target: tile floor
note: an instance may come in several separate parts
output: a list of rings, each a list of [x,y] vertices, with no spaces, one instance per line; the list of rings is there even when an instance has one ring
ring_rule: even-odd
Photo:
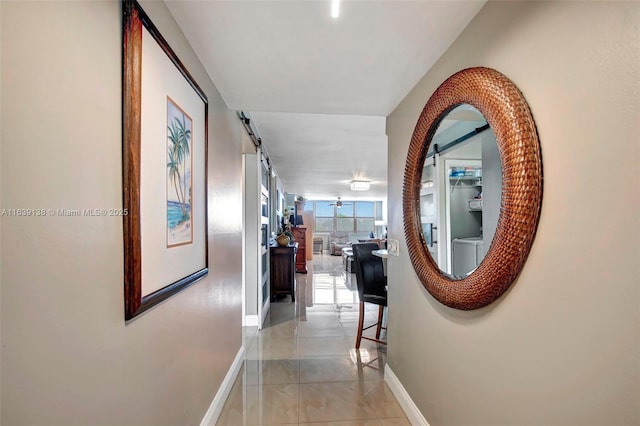
[[[308,262],[309,274],[297,274],[296,303],[291,303],[290,296],[272,303],[264,328],[259,331],[254,328],[245,328],[245,361],[216,425],[221,426],[270,425],[345,426],[391,426],[410,425],[394,396],[383,381],[386,347],[363,339],[359,352],[354,349],[358,315],[358,299],[354,275],[345,273],[340,256],[331,256],[326,253],[322,255],[315,253],[313,262]],[[367,306],[367,322],[376,322],[377,306]]]

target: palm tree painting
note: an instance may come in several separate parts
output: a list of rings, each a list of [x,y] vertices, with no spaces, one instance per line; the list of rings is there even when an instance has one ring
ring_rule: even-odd
[[[192,243],[193,239],[193,221],[191,204],[192,196],[192,119],[171,99],[167,96],[167,213],[167,248]]]

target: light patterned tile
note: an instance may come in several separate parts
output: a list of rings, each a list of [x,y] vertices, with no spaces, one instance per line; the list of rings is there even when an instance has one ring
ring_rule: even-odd
[[[315,426],[405,426],[409,425],[397,402],[383,381],[384,368],[386,360],[386,346],[363,340],[360,350],[354,350],[358,316],[357,295],[348,289],[340,257],[325,256],[321,261],[310,266],[308,275],[299,281],[298,291],[302,292],[293,304],[287,299],[272,304],[264,328],[259,331],[252,329],[244,329],[244,341],[247,348],[244,365],[219,418],[218,426],[300,425]],[[366,322],[374,322],[377,318],[377,306],[366,304]],[[313,272],[323,270],[321,278],[313,278]],[[317,290],[316,285],[333,287]],[[373,336],[375,330],[369,330],[369,335]]]
[[[298,353],[300,357],[314,357],[327,356],[348,355],[348,347],[343,336],[338,336],[334,337],[324,337],[304,338],[300,337],[298,340]]]
[[[286,339],[284,338],[296,339],[298,332],[298,327],[295,321],[289,321],[273,325],[267,325],[255,335],[263,338],[270,337],[268,338]]]
[[[275,325],[290,321],[295,321],[296,315],[296,309],[295,304],[290,301],[290,296],[286,296],[286,298],[270,303],[270,306],[268,316],[266,319],[266,323],[269,325]]]
[[[381,426],[411,426],[411,423],[404,417],[400,418],[384,419],[381,420]]]
[[[310,422],[376,419],[394,417],[402,417],[403,413],[399,405],[384,383],[380,381],[357,381],[349,382],[306,384],[300,384],[300,422]]]
[[[298,328],[298,337],[328,337],[343,336],[343,328],[336,322],[329,325],[323,327],[319,326],[308,325],[307,323],[299,323]]]
[[[365,339],[361,339],[360,349],[364,349],[368,350],[370,354],[377,353],[382,353],[386,355],[387,351],[387,346],[370,340]],[[345,336],[345,342],[351,349],[355,349],[356,336]],[[365,332],[364,336],[368,336],[374,338],[375,336],[375,332],[371,333]],[[386,337],[383,331],[380,337],[383,341]]]
[[[356,358],[346,357],[324,357],[320,358],[306,358],[300,359],[300,383],[338,382],[362,380],[383,380],[384,372],[384,364],[378,364],[375,360],[366,364]]]
[[[348,308],[342,310],[339,320],[342,326],[345,326],[346,323],[357,323],[359,319],[359,309],[357,305],[353,309],[353,311],[349,311]],[[375,323],[377,322],[378,311],[377,308],[374,310],[365,310],[365,325]]]
[[[342,301],[334,306],[336,313],[338,313],[338,319],[340,320],[343,315],[350,314],[354,314],[357,316],[359,313],[359,309],[357,301],[357,296],[348,302],[346,301]]]
[[[245,385],[270,384],[276,384],[299,383],[299,359],[273,359],[269,360],[245,360]]]
[[[289,338],[270,338],[267,336],[259,336],[255,338],[245,354],[245,359],[249,360],[266,359],[296,359],[298,356],[297,343],[297,339]]]
[[[240,387],[240,390],[234,388],[226,403],[216,426],[245,426],[268,425],[298,424],[298,402],[299,384],[285,384],[283,385],[261,385]]]
[[[244,326],[243,328],[242,326],[243,339],[246,343],[246,341],[250,341],[252,339],[256,336],[258,332],[258,328],[254,326]]]
[[[346,323],[351,323],[355,321],[356,325],[359,319],[359,309],[356,304],[356,306],[350,310],[347,308],[343,309],[340,315],[339,320],[344,327],[345,322]]]
[[[308,308],[308,313],[318,314],[320,316],[333,314],[335,312],[333,308],[333,304],[324,302],[325,303],[320,303],[316,302],[314,305]],[[334,291],[332,290],[328,290],[332,292]]]
[[[340,325],[337,317],[337,313],[333,311],[328,312],[312,313],[307,311],[304,319],[300,318],[299,324],[311,328],[339,327]]]
[[[244,405],[243,402],[243,388],[242,383],[243,369],[235,382],[224,405],[216,424],[216,426],[244,425],[243,418]]]
[[[300,423],[299,425],[302,426],[382,426],[381,420],[351,420],[349,421],[327,422]]]
[[[357,340],[355,339],[358,334],[358,317],[356,317],[355,321],[346,321],[342,322],[342,331],[344,335],[349,337],[353,337],[353,341]]]

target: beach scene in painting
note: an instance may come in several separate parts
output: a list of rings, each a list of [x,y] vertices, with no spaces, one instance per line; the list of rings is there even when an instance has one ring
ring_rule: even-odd
[[[180,107],[169,98],[167,98],[167,204],[167,247],[189,244],[193,242],[193,221],[191,205],[192,197],[192,120]]]

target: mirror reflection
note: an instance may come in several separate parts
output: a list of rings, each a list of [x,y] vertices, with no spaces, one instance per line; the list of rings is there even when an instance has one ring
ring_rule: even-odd
[[[420,214],[422,230],[429,252],[441,271],[456,279],[460,279],[472,273],[480,264],[489,248],[495,232],[500,211],[502,176],[502,168],[495,135],[480,112],[471,105],[463,104],[453,109],[441,120],[431,143],[422,170],[420,200]]]

